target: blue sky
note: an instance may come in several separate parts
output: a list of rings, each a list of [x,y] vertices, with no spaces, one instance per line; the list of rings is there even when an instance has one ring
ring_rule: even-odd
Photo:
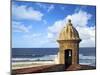
[[[50,47],[50,48],[54,47],[58,47],[58,43],[56,41],[58,37],[60,31],[66,24],[68,19],[72,19],[73,26],[79,31],[80,39],[81,37],[82,41],[80,44],[80,47],[95,47],[95,37],[96,13],[96,7],[94,6],[81,5],[63,4],[47,3],[31,2],[13,1],[12,4],[12,47],[15,48],[46,48]]]

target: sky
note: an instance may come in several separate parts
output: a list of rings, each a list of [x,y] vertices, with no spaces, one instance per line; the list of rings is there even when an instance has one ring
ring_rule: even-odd
[[[15,48],[52,48],[59,47],[59,43],[58,45],[57,41],[59,33],[63,27],[67,24],[68,19],[71,19],[72,21],[73,26],[78,30],[79,34],[79,35],[82,40],[80,43],[80,47],[95,47],[95,36],[96,18],[96,8],[95,6],[83,5],[64,4],[49,3],[37,2],[30,2],[18,1],[14,0],[13,2],[12,0],[12,47]]]

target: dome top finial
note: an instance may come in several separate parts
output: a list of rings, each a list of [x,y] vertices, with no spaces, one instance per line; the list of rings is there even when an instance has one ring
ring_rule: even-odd
[[[68,19],[68,25],[71,25],[72,27],[71,19]]]
[[[69,19],[68,21],[68,25],[67,23],[66,25],[62,30],[59,36],[59,40],[79,40],[80,42],[80,38],[77,30],[72,26],[71,19]]]
[[[71,19],[69,19],[68,22],[71,23]]]

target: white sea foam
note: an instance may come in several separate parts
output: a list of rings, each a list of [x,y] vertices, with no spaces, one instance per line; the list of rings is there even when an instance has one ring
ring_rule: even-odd
[[[97,66],[95,64],[96,64],[95,61],[96,63],[96,59],[95,56],[85,56],[82,54],[80,54],[79,57],[79,63],[85,65]]]
[[[95,56],[84,56],[83,54],[79,54],[79,58],[82,59],[95,59]]]
[[[12,61],[18,62],[19,61],[33,61],[37,59],[38,58],[12,58]]]
[[[50,61],[54,61],[57,62],[58,58],[57,59],[57,55],[46,55],[42,57],[30,58],[12,58],[12,61],[13,63],[18,62],[37,62],[46,61],[44,62],[48,61],[46,62]],[[84,56],[83,54],[79,54],[79,63],[85,65],[90,65],[95,66],[95,58],[96,60],[95,56]]]
[[[13,63],[14,62],[16,62],[20,61],[18,62],[23,61],[39,61],[46,60],[44,61],[48,60],[48,61],[52,60],[52,61],[58,56],[56,55],[45,55],[47,56],[33,58],[12,58]]]

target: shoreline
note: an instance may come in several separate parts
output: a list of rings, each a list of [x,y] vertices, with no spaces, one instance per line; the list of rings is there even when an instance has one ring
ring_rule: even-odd
[[[33,67],[44,66],[48,65],[52,65],[56,64],[55,61],[28,61],[26,62],[13,62],[12,65],[12,70],[25,68]]]

